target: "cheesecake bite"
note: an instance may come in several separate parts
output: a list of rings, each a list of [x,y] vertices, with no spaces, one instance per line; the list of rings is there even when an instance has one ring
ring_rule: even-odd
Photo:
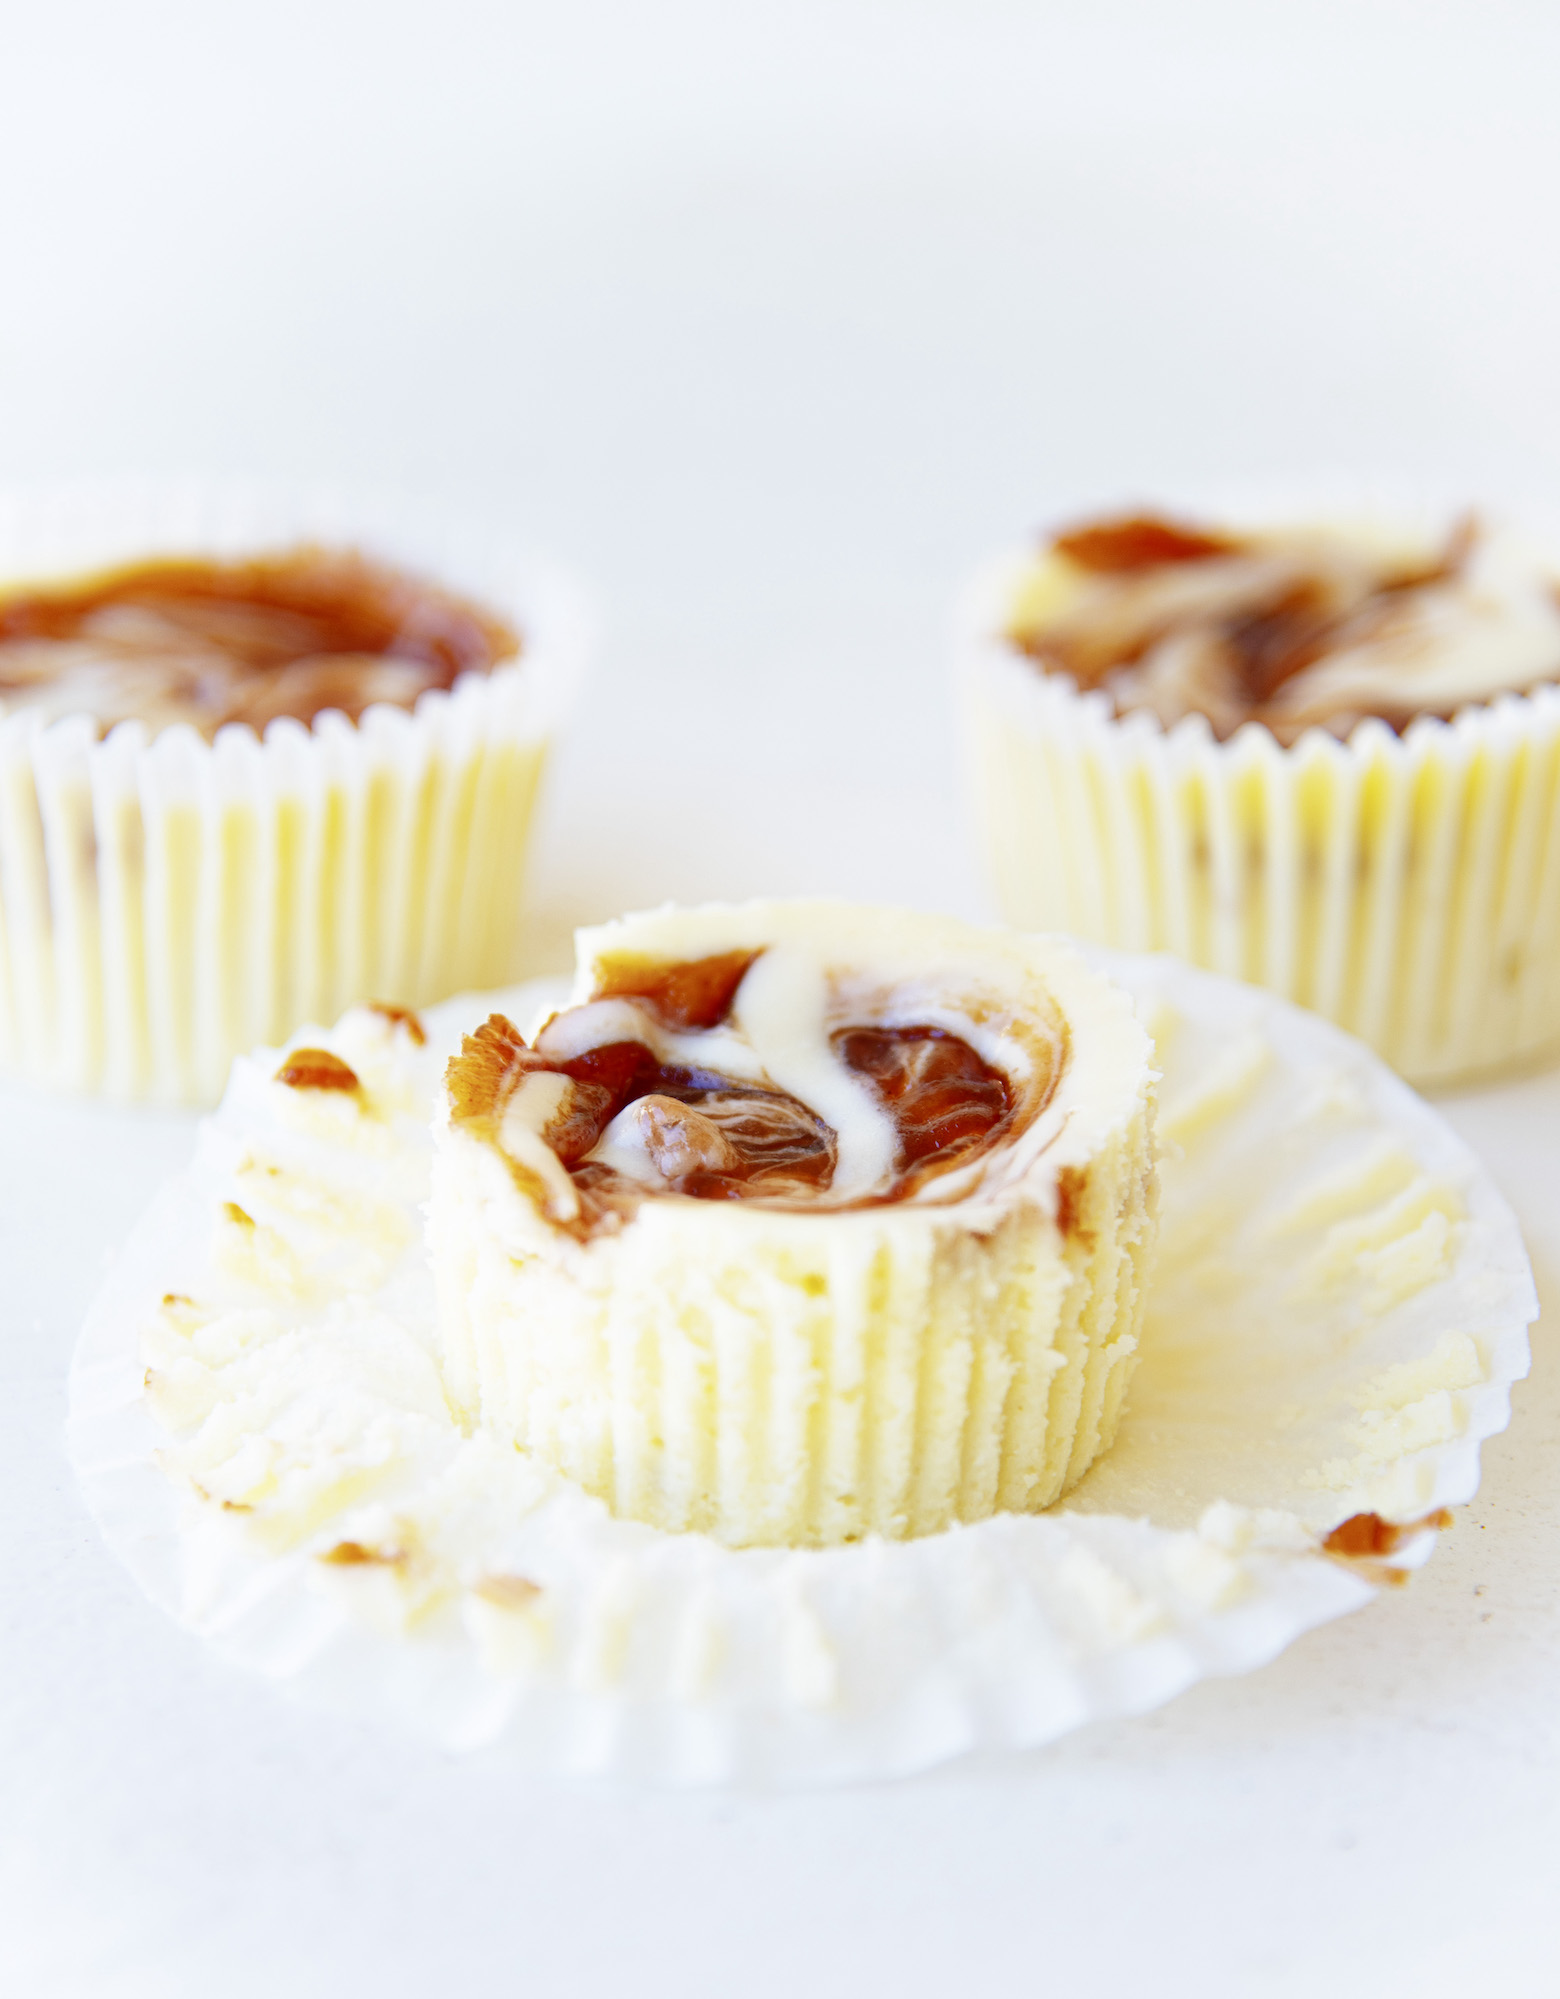
[[[447,1381],[465,1412],[606,1498],[620,1515],[745,1543],[827,1544],[874,1532],[897,1537],[1054,1501],[1110,1441],[1133,1362],[1154,1213],[1149,1048],[1124,999],[1058,942],[979,931],[938,919],[831,904],[759,904],[643,915],[584,934],[574,1002],[529,1032],[495,1014],[450,1062],[429,1221]]]

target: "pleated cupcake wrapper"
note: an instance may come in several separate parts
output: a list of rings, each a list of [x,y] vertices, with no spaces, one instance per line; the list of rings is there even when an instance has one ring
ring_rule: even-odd
[[[493,605],[522,632],[521,662],[421,696],[414,711],[377,705],[355,725],[337,713],[271,723],[261,739],[246,725],[224,727],[210,744],[183,724],[152,737],[139,722],[122,723],[101,740],[84,716],[42,725],[23,709],[0,717],[0,1065],[58,1087],[171,1102],[214,1101],[234,1054],[367,997],[409,1006],[516,975],[528,833],[548,748],[584,647],[584,622],[566,582],[516,570],[503,553],[470,541],[417,538],[391,513],[197,495],[132,493],[0,511],[0,576],[29,579],[161,552],[232,554],[314,540],[365,547]]]
[[[972,787],[992,876],[1005,918],[1028,928],[1061,929],[1127,950],[1164,949],[1224,974],[1260,983],[1356,1032],[1412,1080],[1436,1083],[1527,1062],[1560,1047],[1560,687],[1466,710],[1450,723],[1423,717],[1400,737],[1380,721],[1361,722],[1346,742],[1313,730],[1287,751],[1255,724],[1220,744],[1200,716],[1165,730],[1146,714],[1115,719],[1107,696],[1042,671],[997,635],[1020,568],[1007,562],[980,586],[961,649]]]
[[[390,1153],[273,1083],[275,1051],[241,1062],[193,1167],[144,1218],[91,1312],[72,1369],[70,1452],[108,1542],[161,1606],[233,1662],[291,1685],[312,1702],[527,1768],[632,1782],[806,1784],[898,1775],[963,1751],[1042,1744],[1085,1721],[1144,1711],[1201,1677],[1251,1671],[1312,1626],[1365,1605],[1378,1584],[1431,1554],[1438,1508],[1465,1502],[1477,1488],[1479,1443],[1505,1425],[1537,1304],[1517,1225],[1485,1174],[1443,1122],[1354,1041],[1269,996],[1161,958],[1110,961],[1157,1037],[1167,1138],[1161,1251],[1138,1372],[1118,1441],[1063,1504],[1040,1516],[1006,1514],[920,1538],[813,1550],[745,1549],[632,1523],[482,1430],[462,1436],[440,1388],[431,1285],[416,1223],[432,1142],[418,1127],[450,1047],[493,1004],[523,1021],[559,995],[534,991],[457,1000],[427,1016],[425,1048],[347,1020],[332,1037],[365,1074],[378,1062],[410,1113]],[[249,1200],[261,1226],[307,1250],[309,1213],[331,1189],[360,1216],[381,1199],[404,1205],[409,1232],[371,1283],[296,1294],[290,1303],[213,1265],[224,1200]],[[180,1360],[141,1346],[168,1291],[238,1313],[203,1351],[221,1376],[210,1456],[181,1471],[193,1431],[162,1428],[146,1391],[149,1364],[176,1385]],[[1405,1526],[1401,1544],[1376,1562],[1331,1559],[1321,1537],[1364,1509]],[[284,1484],[299,1438],[321,1439],[309,1512]],[[266,1209],[292,1174],[310,1199]],[[253,1311],[268,1301],[281,1330],[268,1346]]]

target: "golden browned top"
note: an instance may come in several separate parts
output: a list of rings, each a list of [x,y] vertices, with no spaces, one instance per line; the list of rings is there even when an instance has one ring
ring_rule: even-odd
[[[520,1032],[506,1016],[495,1012],[472,1034],[463,1037],[460,1053],[450,1059],[445,1071],[451,1123],[491,1137],[504,1105],[520,1077],[538,1063]]]

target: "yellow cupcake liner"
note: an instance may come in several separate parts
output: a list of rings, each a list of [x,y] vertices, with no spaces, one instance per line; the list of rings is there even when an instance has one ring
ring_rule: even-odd
[[[412,524],[388,508],[210,492],[112,490],[0,504],[0,576],[31,580],[165,552],[231,554],[311,540],[362,547],[490,603],[522,633],[520,662],[421,696],[413,711],[376,705],[355,725],[338,713],[269,724],[262,739],[244,724],[221,728],[212,744],[183,724],[152,736],[139,722],[122,723],[101,740],[85,716],[42,724],[24,710],[0,715],[0,1067],[58,1088],[174,1103],[214,1101],[236,1053],[367,998],[410,1007],[518,975],[527,840],[551,738],[585,646],[585,621],[568,583],[473,535]]]
[[[960,651],[971,785],[997,899],[1008,921],[1137,951],[1160,950],[1275,991],[1355,1032],[1412,1081],[1434,1084],[1533,1061],[1560,1048],[1560,688],[1547,687],[1466,710],[1451,722],[1422,717],[1400,737],[1378,720],[1360,723],[1345,742],[1313,730],[1287,751],[1255,724],[1220,743],[1200,716],[1166,729],[1144,714],[1116,719],[1104,693],[1080,694],[1067,677],[1044,674],[1002,637],[1003,615],[1022,570],[1016,560],[995,570],[978,587]]]

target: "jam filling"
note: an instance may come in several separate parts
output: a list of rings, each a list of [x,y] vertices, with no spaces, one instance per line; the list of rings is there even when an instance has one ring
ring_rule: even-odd
[[[68,583],[0,594],[0,700],[44,700],[59,682],[79,684],[81,706],[106,726],[137,712],[171,720],[170,709],[208,734],[227,722],[242,721],[258,728],[284,714],[306,723],[325,708],[339,709],[354,721],[374,701],[409,707],[428,689],[447,689],[466,670],[487,671],[520,651],[517,635],[494,614],[416,577],[352,551],[304,546],[242,560],[158,559]]]
[[[349,1065],[329,1051],[310,1047],[296,1049],[288,1056],[277,1072],[274,1080],[294,1089],[350,1093],[360,1089],[359,1078]]]
[[[602,967],[595,998],[631,998],[642,1002],[653,1016],[665,1026],[676,1031],[706,1030],[721,1026],[729,1017],[739,985],[761,952],[744,949],[671,965],[628,957],[615,958]]]
[[[914,1170],[933,1163],[940,1171],[987,1143],[1012,1110],[1012,1091],[1004,1074],[986,1063],[966,1042],[940,1028],[929,1026],[884,1027],[869,1026],[843,1029],[830,1038],[848,1068],[871,1085],[894,1119],[899,1141],[898,1167],[903,1182],[915,1178]]]
[[[647,1190],[608,1161],[589,1157],[620,1113],[637,1104],[640,1138],[665,1192],[711,1200],[763,1199],[773,1203],[804,1205],[829,1189],[836,1164],[836,1133],[813,1110],[789,1092],[729,1078],[713,1067],[666,1064],[639,1041],[613,1041],[566,1060],[551,1059],[530,1047],[508,1019],[494,1014],[465,1044],[449,1068],[452,1120],[500,1134],[507,1107],[516,1103],[531,1077],[562,1077],[569,1087],[550,1086],[540,1136],[568,1171],[580,1200],[581,1226],[588,1231],[610,1212],[631,1209]],[[830,1044],[845,1067],[869,1086],[894,1122],[898,1143],[893,1183],[876,1200],[904,1199],[927,1179],[965,1162],[993,1140],[1010,1117],[1014,1099],[1008,1079],[957,1036],[932,1025],[863,1025],[836,1030]],[[696,1032],[720,1026],[729,1015],[738,985],[758,953],[747,951],[668,967],[607,966],[594,998],[631,997],[668,1028]]]
[[[1388,1558],[1406,1541],[1427,1529],[1443,1530],[1452,1524],[1452,1514],[1444,1508],[1435,1510],[1420,1520],[1410,1523],[1391,1523],[1373,1512],[1351,1515],[1329,1533],[1322,1544],[1326,1552],[1335,1556],[1350,1559]]]
[[[1055,536],[1054,549],[1080,567],[1097,573],[1123,574],[1173,563],[1197,561],[1238,552],[1240,544],[1228,538],[1152,516],[1129,516],[1085,524]]]

